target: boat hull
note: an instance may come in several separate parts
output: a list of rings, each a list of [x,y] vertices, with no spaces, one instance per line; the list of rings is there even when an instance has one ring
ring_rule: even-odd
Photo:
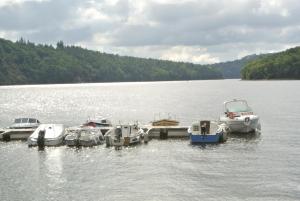
[[[27,140],[28,138],[35,130],[34,128],[30,128],[26,129],[7,129],[3,131],[0,135],[0,139],[3,140]]]
[[[58,146],[62,144],[63,144],[63,137],[59,138],[53,139],[45,139],[44,141],[44,145],[47,146]],[[28,142],[28,146],[36,146],[38,145],[36,139],[31,139],[29,138],[27,142]]]
[[[204,135],[206,134],[201,135],[197,134],[192,134],[191,132],[190,137],[190,141],[192,144],[203,143],[218,143],[222,141],[221,138],[221,134],[210,134]]]
[[[257,116],[253,115],[249,116],[245,116],[239,117],[232,119],[225,117],[220,118],[220,121],[224,123],[228,126],[230,133],[248,133],[255,132],[258,130],[260,130],[260,124],[259,119]],[[247,119],[248,117],[248,121],[246,121]]]
[[[60,124],[41,124],[33,133],[28,139],[27,142],[29,147],[34,146],[38,146],[38,139],[41,132],[44,132],[44,137],[42,138],[43,142],[43,144],[41,145],[40,143],[40,146],[54,146],[62,145],[64,141],[65,134],[65,130],[64,125]]]
[[[78,140],[74,139],[72,140],[65,140],[65,144],[68,146],[78,146]]]

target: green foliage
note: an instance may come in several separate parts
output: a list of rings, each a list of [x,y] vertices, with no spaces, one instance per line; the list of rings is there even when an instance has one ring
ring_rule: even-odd
[[[0,85],[21,84],[59,83],[99,82],[130,81],[149,81],[172,80],[187,80],[210,79],[222,79],[222,75],[219,71],[208,66],[198,65],[189,63],[175,62],[152,59],[146,59],[102,53],[81,48],[82,47],[68,46],[64,45],[63,41],[59,41],[56,48],[48,45],[36,45],[22,38],[14,43],[8,40],[0,39]]]
[[[241,71],[244,66],[245,65],[250,62],[260,57],[262,55],[257,55],[253,54],[255,55],[250,55],[237,60],[225,62],[218,63],[209,65],[210,66],[221,72],[224,78],[229,79],[236,78],[240,78],[241,76]]]
[[[265,55],[260,58],[249,63],[243,68],[242,73],[242,79],[250,80],[267,79],[300,79],[300,46],[295,48],[289,49],[283,52],[267,55]]]

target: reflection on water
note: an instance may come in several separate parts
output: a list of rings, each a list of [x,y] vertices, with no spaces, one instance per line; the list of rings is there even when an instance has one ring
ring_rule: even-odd
[[[176,114],[183,125],[190,125],[193,121],[203,119],[216,119],[222,111],[222,102],[235,98],[245,98],[260,117],[263,130],[262,135],[229,136],[227,142],[217,145],[193,146],[185,139],[151,140],[147,145],[143,144],[118,150],[101,145],[93,148],[46,147],[44,151],[40,151],[36,148],[28,148],[26,142],[17,141],[8,143],[0,142],[0,201],[21,200],[161,200],[165,201],[184,200],[289,200],[300,200],[300,168],[300,137],[299,133],[300,109],[300,81],[288,82],[252,82],[232,80],[219,80],[217,81],[206,81],[100,84],[66,85],[51,85],[0,87],[0,123],[2,127],[9,125],[14,117],[35,117],[46,123],[63,123],[69,125],[78,125],[85,121],[88,116],[102,115],[111,117],[114,122],[139,120],[144,124],[152,120],[154,114],[161,112]]]
[[[60,188],[60,184],[64,182],[66,182],[65,181],[62,176],[63,171],[62,160],[62,149],[49,149],[51,150],[46,150],[48,151],[44,154],[46,155],[43,162],[45,164],[40,166],[40,171],[44,171],[45,175],[49,178],[49,185],[54,188]]]

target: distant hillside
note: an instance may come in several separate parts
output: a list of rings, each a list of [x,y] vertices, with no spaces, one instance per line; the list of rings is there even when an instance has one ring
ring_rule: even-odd
[[[241,71],[244,66],[249,62],[254,60],[260,57],[260,55],[257,55],[253,54],[255,55],[250,55],[242,58],[242,59],[231,61],[219,63],[208,65],[211,67],[215,69],[220,71],[225,79],[240,78],[241,78]]]
[[[73,46],[64,46],[63,42],[59,42],[56,48],[48,45],[37,45],[30,42],[27,42],[22,39],[14,43],[8,40],[0,39],[0,85],[21,84],[58,83],[100,82],[131,81],[153,81],[176,80],[223,79],[222,74],[217,70],[206,66],[189,63],[165,61],[153,59],[146,59],[102,53]]]
[[[300,79],[300,47],[295,47],[297,48],[292,48],[282,52],[266,55],[263,56],[249,63],[243,68],[242,73],[242,79],[252,80],[265,79]]]

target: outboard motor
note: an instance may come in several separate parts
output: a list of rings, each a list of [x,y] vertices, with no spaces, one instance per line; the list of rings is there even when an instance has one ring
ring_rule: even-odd
[[[116,128],[115,132],[116,136],[117,139],[120,140],[122,135],[122,131],[121,128]]]
[[[147,133],[146,132],[143,136],[144,143],[148,143],[149,141],[149,134]]]
[[[10,139],[10,134],[8,133],[3,133],[2,136],[2,140],[6,142],[10,141],[11,137]]]
[[[80,145],[79,140],[81,136],[81,135],[80,131],[76,131],[75,136],[76,134],[75,141],[75,146],[78,148]]]
[[[122,129],[120,128],[116,128],[115,133],[115,137],[114,141],[115,143],[115,149],[117,150],[121,149],[122,144],[121,146]]]
[[[43,150],[45,146],[45,130],[43,130],[39,131],[39,132],[37,140],[37,143],[39,150]]]

